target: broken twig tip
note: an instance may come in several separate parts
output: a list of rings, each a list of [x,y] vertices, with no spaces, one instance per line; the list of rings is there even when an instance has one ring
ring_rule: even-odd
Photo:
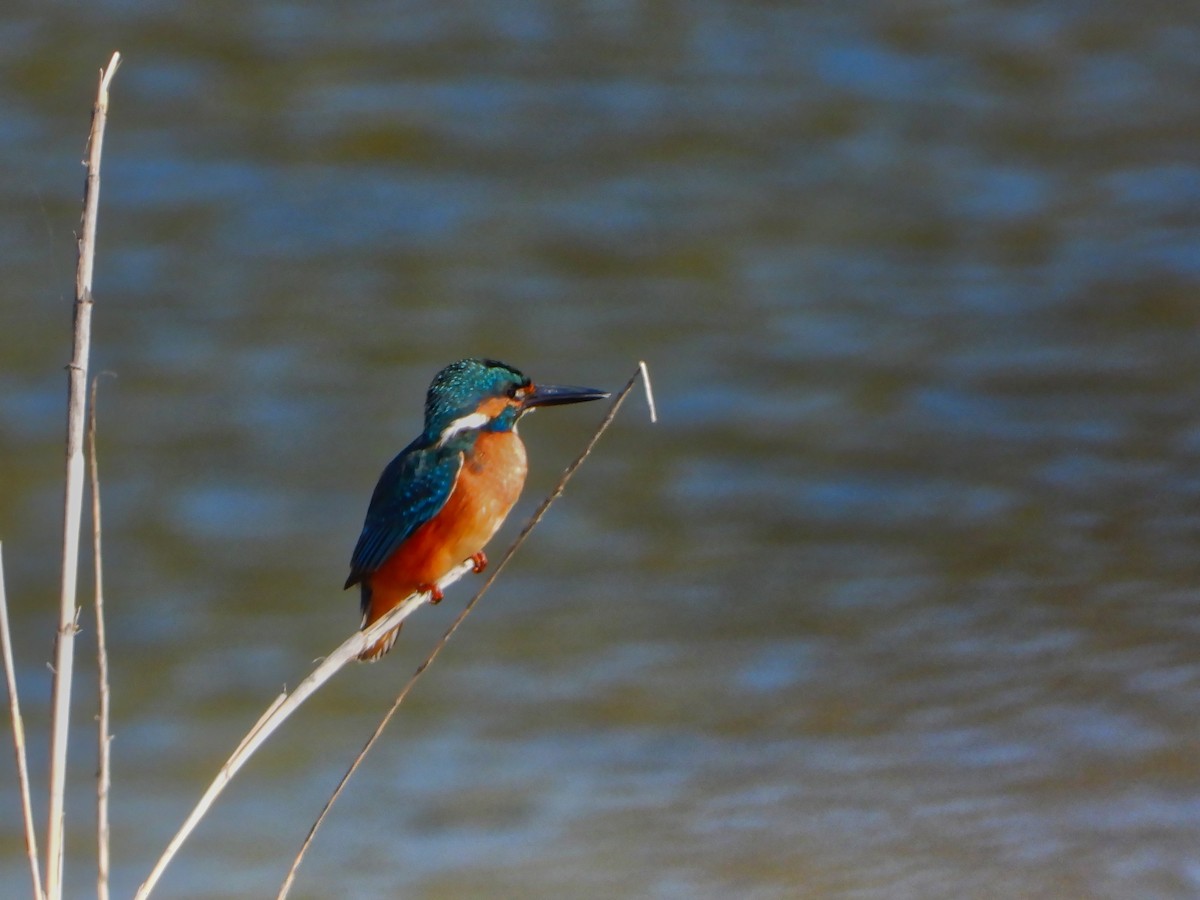
[[[652,390],[651,381],[647,365],[645,361],[639,361],[639,369],[642,377],[642,381],[649,410],[651,422],[656,424],[658,420],[655,403]]]
[[[102,72],[102,92],[107,93],[109,86],[114,75],[121,62],[122,57],[119,51],[114,51],[107,67]]]

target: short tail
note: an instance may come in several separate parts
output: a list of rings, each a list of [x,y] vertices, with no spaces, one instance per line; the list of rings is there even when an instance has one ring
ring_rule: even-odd
[[[400,633],[403,623],[388,632],[384,636],[358,655],[359,661],[370,662],[379,660],[393,647]],[[381,616],[377,615],[372,618],[372,592],[368,583],[364,580],[361,584],[361,604],[363,619],[359,630],[364,630],[373,622]]]
[[[394,645],[402,628],[402,624],[397,626],[386,634],[378,641],[358,655],[358,660],[366,662],[374,662],[383,657]]]

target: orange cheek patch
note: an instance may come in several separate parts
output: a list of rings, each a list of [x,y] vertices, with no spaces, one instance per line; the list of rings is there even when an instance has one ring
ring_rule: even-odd
[[[517,405],[511,399],[503,397],[496,397],[487,400],[480,404],[477,411],[486,415],[491,419],[499,415],[510,405]]]

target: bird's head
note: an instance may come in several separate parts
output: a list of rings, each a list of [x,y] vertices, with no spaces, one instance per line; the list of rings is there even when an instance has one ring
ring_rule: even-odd
[[[454,438],[483,430],[511,431],[523,414],[539,406],[559,405],[602,399],[609,396],[608,392],[590,388],[550,385],[536,385],[520,371],[502,362],[488,359],[464,359],[447,366],[435,376],[428,391],[425,408],[425,439],[438,446],[444,446]]]

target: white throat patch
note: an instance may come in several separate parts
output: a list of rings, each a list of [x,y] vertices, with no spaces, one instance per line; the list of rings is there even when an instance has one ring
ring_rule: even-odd
[[[456,435],[465,431],[485,426],[490,422],[490,418],[486,413],[476,412],[454,420],[442,431],[436,444],[439,448],[443,446]]]

